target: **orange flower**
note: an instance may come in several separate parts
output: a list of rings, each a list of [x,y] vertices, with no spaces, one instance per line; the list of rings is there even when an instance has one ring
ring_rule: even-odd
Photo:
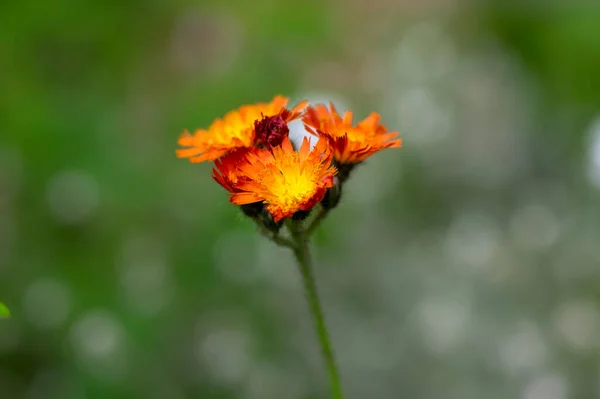
[[[280,146],[273,147],[272,150],[262,149],[248,152],[239,159],[225,157],[221,162],[217,162],[213,171],[213,175],[220,184],[230,192],[230,201],[235,204],[242,205],[259,202],[263,202],[277,224],[281,219],[290,217],[298,211],[309,211],[324,197],[327,189],[333,186],[333,177],[337,172],[336,168],[331,165],[332,155],[326,140],[319,140],[311,152],[309,140],[305,138],[298,152],[294,151],[290,139],[285,137]]]
[[[177,143],[184,148],[178,149],[176,153],[179,158],[189,158],[191,162],[213,161],[226,154],[238,149],[261,145],[269,147],[280,144],[283,137],[290,133],[286,123],[299,117],[307,104],[305,100],[290,110],[286,109],[289,99],[282,96],[277,96],[269,103],[260,103],[252,105],[245,105],[236,110],[231,111],[222,118],[214,121],[207,130],[198,128],[192,136],[186,129]]]
[[[238,182],[243,176],[239,175],[239,171],[238,169],[241,162],[245,162],[245,158],[252,149],[241,148],[230,153],[220,158],[215,161],[215,167],[212,172],[212,176],[214,180],[230,192],[237,192],[236,186]]]
[[[379,114],[373,112],[356,126],[352,125],[353,113],[347,110],[341,118],[332,103],[329,110],[325,105],[319,104],[306,110],[303,121],[307,130],[313,134],[317,134],[327,139],[333,150],[334,158],[338,164],[358,164],[373,154],[383,149],[401,147],[401,139],[397,138],[398,132],[388,132],[385,126],[379,123],[380,118]]]

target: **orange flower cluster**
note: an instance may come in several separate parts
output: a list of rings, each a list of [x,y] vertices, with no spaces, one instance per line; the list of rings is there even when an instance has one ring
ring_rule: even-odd
[[[345,112],[342,118],[331,103],[329,110],[325,105],[320,104],[313,107],[308,108],[302,120],[307,130],[312,133],[326,138],[334,152],[334,157],[339,164],[358,164],[373,154],[383,149],[401,147],[401,140],[397,138],[398,132],[388,132],[384,125],[379,123],[380,117],[377,113],[373,112],[365,119],[353,127],[352,123],[353,115],[351,111]]]
[[[254,147],[261,141],[268,140],[265,130],[271,127],[268,122],[278,122],[280,128],[287,129],[287,123],[301,116],[302,111],[306,108],[307,102],[303,101],[291,110],[285,108],[289,100],[281,96],[277,96],[269,103],[261,103],[243,106],[226,114],[222,119],[216,119],[207,130],[198,128],[192,136],[186,129],[177,143],[184,148],[177,150],[177,156],[181,158],[189,158],[191,162],[213,161],[224,155],[237,149]],[[289,133],[289,129],[287,132],[281,132],[280,136]]]
[[[214,121],[208,129],[199,129],[192,135],[186,130],[177,142],[182,148],[177,150],[177,157],[187,158],[192,162],[214,161],[213,178],[230,193],[230,202],[241,206],[248,215],[255,216],[264,208],[276,224],[285,218],[305,216],[317,203],[332,203],[324,200],[332,189],[340,193],[339,186],[345,180],[353,167],[375,153],[386,148],[401,147],[397,132],[389,132],[379,121],[379,115],[374,112],[353,127],[351,112],[347,112],[341,117],[332,105],[328,108],[323,105],[307,107],[308,103],[304,100],[290,110],[286,108],[289,99],[277,95],[271,102],[243,106]],[[290,140],[288,123],[301,117],[307,131],[314,135],[318,140],[312,151],[308,137],[304,139],[299,149],[294,149]]]

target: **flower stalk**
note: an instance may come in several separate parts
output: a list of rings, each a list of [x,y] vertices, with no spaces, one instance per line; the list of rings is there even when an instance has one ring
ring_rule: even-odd
[[[296,260],[302,280],[303,286],[310,310],[316,335],[319,342],[321,352],[327,371],[329,378],[330,391],[332,399],[343,399],[340,377],[324,315],[320,299],[318,293],[313,268],[312,258],[310,252],[310,235],[318,226],[323,219],[327,216],[328,212],[321,207],[319,212],[307,229],[303,229],[301,225],[301,221],[286,220],[286,226],[290,233],[291,238],[286,238],[279,235],[279,233],[274,234],[264,229],[258,224],[261,231],[265,236],[280,246],[286,247],[291,249]]]
[[[312,268],[312,262],[309,250],[309,246],[308,237],[307,239],[300,232],[297,237],[298,243],[294,250],[294,254],[297,261],[302,278],[305,291],[309,304],[313,319],[315,329],[319,342],[321,348],[321,352],[327,368],[332,398],[339,399],[343,398],[342,393],[340,378],[323,312],[317,290],[315,277]]]

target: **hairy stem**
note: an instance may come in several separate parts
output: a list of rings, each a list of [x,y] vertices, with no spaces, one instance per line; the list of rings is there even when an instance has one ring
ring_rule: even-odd
[[[306,229],[305,232],[305,236],[310,236],[318,227],[323,220],[328,216],[329,212],[329,211],[322,207],[320,207],[317,214]]]
[[[293,239],[295,244],[292,248],[297,261],[302,278],[305,291],[313,319],[316,334],[318,338],[322,353],[329,375],[331,395],[332,399],[342,399],[342,393],[340,379],[333,352],[321,305],[317,291],[316,283],[312,268],[312,262],[307,235],[296,229],[291,229]]]
[[[258,228],[260,233],[264,236],[268,238],[278,245],[283,247],[294,248],[295,243],[289,239],[280,235],[279,232],[273,232],[269,230],[261,224],[257,223]]]

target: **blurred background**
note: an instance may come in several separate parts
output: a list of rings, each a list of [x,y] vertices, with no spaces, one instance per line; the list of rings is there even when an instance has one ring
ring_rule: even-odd
[[[176,141],[184,128],[197,129],[241,104],[268,101],[277,94],[315,102],[332,100],[340,109],[353,109],[359,119],[376,109],[389,129],[401,131],[404,148],[384,151],[368,160],[349,181],[343,202],[319,230],[314,245],[318,282],[348,398],[540,399],[599,398],[600,386],[600,2],[543,2],[342,0],[291,2],[273,1],[8,1],[0,3],[0,299],[12,309],[13,318],[0,320],[0,397],[8,399],[179,398],[303,399],[328,397],[327,382],[292,254],[261,238],[210,176],[210,164],[191,164],[175,157]]]

